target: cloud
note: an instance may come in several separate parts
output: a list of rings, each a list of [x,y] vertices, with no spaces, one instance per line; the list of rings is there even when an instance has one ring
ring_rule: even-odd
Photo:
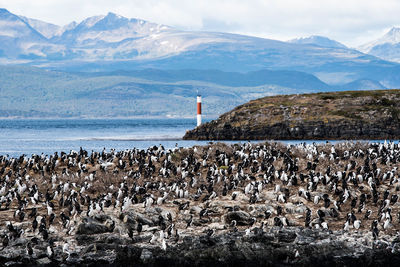
[[[323,35],[353,46],[366,42],[379,36],[390,27],[398,25],[398,14],[400,14],[400,1],[396,0],[348,0],[344,1],[332,0],[203,0],[133,0],[129,1],[123,0],[37,0],[33,1],[23,0],[0,0],[0,5],[14,13],[42,20],[61,25],[74,21],[80,21],[90,16],[114,12],[123,16],[139,18],[176,27],[181,29],[192,30],[225,31],[243,34],[249,34],[269,38],[284,40],[302,36],[315,35]]]

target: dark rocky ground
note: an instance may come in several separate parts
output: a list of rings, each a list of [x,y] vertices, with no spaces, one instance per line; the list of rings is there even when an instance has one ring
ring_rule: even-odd
[[[165,251],[158,246],[149,244],[150,236],[145,235],[131,239],[116,233],[79,234],[74,237],[76,240],[75,251],[68,256],[64,255],[61,249],[55,249],[56,256],[49,259],[42,249],[47,245],[39,240],[32,257],[28,257],[25,252],[25,244],[29,241],[25,238],[18,239],[13,246],[1,252],[0,263],[5,266],[26,265],[86,265],[90,266],[113,265],[150,266],[307,266],[352,266],[359,264],[366,266],[397,266],[400,262],[400,238],[387,237],[390,241],[378,241],[372,242],[365,236],[371,234],[362,232],[350,234],[337,231],[306,229],[299,227],[289,227],[285,228],[271,227],[266,231],[245,236],[243,232],[220,234],[222,235],[209,236],[205,234],[196,236],[186,236],[179,243],[169,245]]]

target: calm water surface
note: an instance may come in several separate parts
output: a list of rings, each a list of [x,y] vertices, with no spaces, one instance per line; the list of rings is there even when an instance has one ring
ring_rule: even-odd
[[[51,154],[57,151],[69,152],[71,150],[77,150],[81,147],[89,151],[101,151],[103,148],[121,150],[136,148],[144,149],[154,145],[162,144],[165,148],[171,148],[176,146],[183,147],[189,147],[196,145],[207,144],[209,141],[187,141],[181,139],[187,130],[193,129],[196,125],[196,119],[68,119],[44,120],[18,119],[16,120],[0,120],[0,154],[14,157],[23,154],[29,155],[34,154]],[[284,141],[285,143],[292,144],[299,143],[303,141]]]

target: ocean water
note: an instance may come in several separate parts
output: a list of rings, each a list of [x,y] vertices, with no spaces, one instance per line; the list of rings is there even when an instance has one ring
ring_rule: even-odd
[[[45,119],[20,119],[10,120],[0,120],[0,155],[8,155],[11,157],[17,157],[23,154],[28,155],[43,153],[49,155],[57,151],[69,152],[71,150],[79,150],[80,146],[88,151],[98,151],[116,149],[117,151],[134,148],[145,149],[151,146],[162,144],[165,148],[182,147],[190,147],[196,145],[203,145],[209,143],[209,141],[197,141],[181,140],[187,130],[193,129],[196,125],[196,119],[57,119],[53,120]],[[304,142],[311,143],[315,141],[284,140],[285,144],[295,144]],[[370,140],[370,142],[381,142],[383,141]],[[227,143],[235,143],[232,141],[223,141]],[[341,142],[339,141],[329,141],[332,143]],[[326,141],[316,141],[318,144]]]
[[[121,150],[136,148],[144,149],[154,145],[162,144],[165,148],[171,148],[176,146],[183,147],[187,147],[199,144],[205,144],[209,142],[205,141],[186,141],[181,139],[187,130],[193,129],[196,125],[196,119],[57,119],[53,120],[47,119],[20,119],[10,120],[6,120],[0,120],[0,154],[15,157],[23,154],[27,155],[36,154],[52,154],[56,151],[61,151],[68,152],[71,150],[77,150],[81,147],[89,151],[102,151],[104,147],[108,150],[112,149]]]

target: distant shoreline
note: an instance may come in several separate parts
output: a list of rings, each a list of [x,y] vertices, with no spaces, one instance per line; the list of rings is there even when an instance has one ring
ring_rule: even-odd
[[[170,120],[177,119],[191,119],[195,120],[196,119],[196,115],[192,115],[194,116],[173,117],[169,116],[141,116],[119,117],[18,117],[20,116],[12,117],[0,117],[0,120],[113,120],[134,119],[172,119]],[[212,120],[217,118],[216,116],[212,116],[208,117],[203,115],[203,119],[208,119]]]

